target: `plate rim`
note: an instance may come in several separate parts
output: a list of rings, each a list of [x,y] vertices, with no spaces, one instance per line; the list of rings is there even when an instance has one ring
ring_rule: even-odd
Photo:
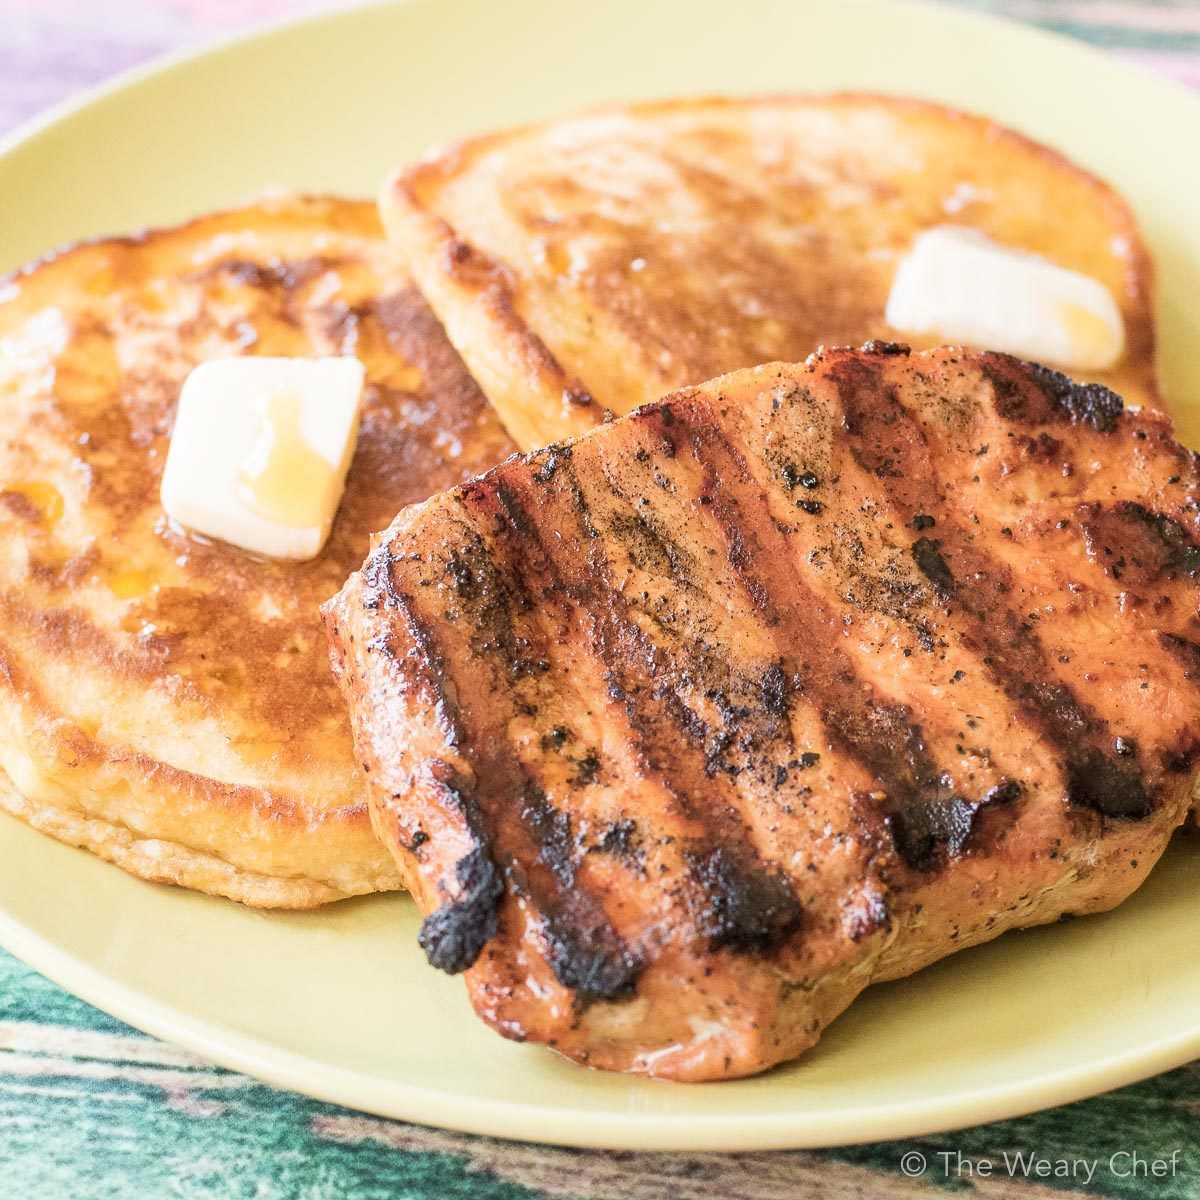
[[[1194,1028],[1120,1053],[1028,1078],[933,1098],[889,1101],[838,1111],[743,1115],[731,1130],[729,1115],[710,1113],[637,1114],[589,1111],[583,1118],[576,1110],[433,1091],[401,1080],[379,1078],[282,1048],[266,1039],[243,1034],[150,997],[111,974],[82,961],[0,908],[0,946],[59,986],[102,1011],[151,1036],[182,1046],[218,1065],[323,1102],[425,1126],[521,1142],[599,1149],[743,1152],[841,1146],[913,1138],[1008,1119],[1079,1100],[1128,1085],[1200,1058],[1200,1016]],[[353,0],[337,7],[278,17],[201,40],[122,70],[40,111],[0,138],[0,161],[94,105],[206,59],[304,27],[353,20],[364,12],[435,4],[449,7],[459,0]],[[921,12],[926,19],[981,32],[1000,26],[1089,64],[1127,77],[1177,103],[1193,106],[1200,123],[1200,93],[1089,43],[998,14],[927,0],[842,0],[848,5]]]
[[[350,0],[337,6],[257,20],[236,29],[203,36],[181,47],[155,53],[145,60],[119,70],[96,81],[33,113],[0,137],[0,160],[60,123],[114,94],[130,89],[198,60],[214,57],[248,43],[268,39],[296,27],[334,22],[374,9],[399,8],[417,4],[450,3],[454,0]],[[926,7],[936,7],[934,0],[912,0]],[[900,0],[873,0],[884,3],[894,3]],[[1154,78],[1153,72],[1142,72]],[[1189,89],[1177,84],[1186,93]]]
[[[908,1139],[1014,1118],[1127,1086],[1200,1057],[1200,1027],[1132,1050],[1041,1076],[932,1099],[882,1103],[835,1113],[798,1113],[744,1116],[732,1132],[726,1114],[640,1114],[632,1124],[628,1113],[588,1113],[585,1125],[574,1110],[435,1092],[398,1080],[385,1080],[314,1059],[197,1018],[148,997],[101,970],[85,964],[0,910],[0,946],[74,995],[148,1035],[179,1045],[225,1068],[320,1101],[379,1116],[452,1131],[521,1142],[593,1149],[675,1152],[699,1151],[743,1152],[834,1147]]]
[[[238,29],[201,38],[181,48],[161,52],[103,78],[30,115],[0,137],[0,161],[61,122],[109,97],[202,59],[213,57],[248,43],[265,40],[299,27],[346,21],[366,11],[422,5],[451,5],[458,0],[349,0],[336,6],[257,21]],[[1058,47],[1058,51],[1074,55],[1119,72],[1172,96],[1175,101],[1197,105],[1200,116],[1200,92],[1179,81],[1080,39],[999,13],[957,6],[954,0],[841,0],[848,5],[888,7],[894,10],[920,11],[924,16],[985,30],[999,26],[1025,37]]]

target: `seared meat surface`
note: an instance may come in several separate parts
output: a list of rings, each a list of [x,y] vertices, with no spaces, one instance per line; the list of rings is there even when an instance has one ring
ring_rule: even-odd
[[[338,675],[351,705],[356,745],[370,782],[374,822],[426,917],[421,941],[433,965],[465,976],[477,1012],[505,1036],[545,1043],[589,1065],[695,1081],[748,1074],[801,1054],[869,982],[896,977],[1009,929],[1113,907],[1139,886],[1190,807],[1200,742],[1200,493],[1196,462],[1158,412],[1125,412],[1114,393],[1005,356],[872,344],[733,374],[675,394],[576,440],[523,456],[400,515],[326,612]]]

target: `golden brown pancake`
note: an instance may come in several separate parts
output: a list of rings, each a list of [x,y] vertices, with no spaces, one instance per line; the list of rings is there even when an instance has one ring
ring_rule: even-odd
[[[268,200],[166,230],[68,248],[0,282],[0,763],[19,790],[0,789],[0,805],[45,832],[94,851],[135,874],[267,906],[306,906],[400,885],[395,870],[374,838],[344,709],[331,678],[318,604],[335,592],[397,510],[495,464],[514,449],[384,238],[369,203],[303,197]],[[198,361],[235,355],[357,354],[368,380],[358,447],[332,534],[320,557],[305,563],[267,561],[169,526],[159,505],[159,485],[180,384]]]
[[[619,415],[672,389],[773,360],[798,361],[821,345],[850,345],[895,335],[883,318],[897,262],[920,230],[947,223],[978,228],[995,239],[1097,278],[1114,293],[1127,324],[1127,354],[1114,369],[1093,375],[1134,406],[1157,405],[1150,265],[1130,210],[1111,189],[1049,149],[984,119],[919,101],[863,95],[684,100],[611,108],[466,141],[399,173],[383,189],[382,212],[390,236],[409,254],[414,277],[515,440],[530,449],[592,427],[609,411]]]

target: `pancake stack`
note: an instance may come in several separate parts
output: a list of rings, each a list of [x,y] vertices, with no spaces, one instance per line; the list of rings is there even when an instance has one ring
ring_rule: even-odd
[[[139,875],[266,907],[303,907],[398,886],[412,864],[385,851],[372,833],[367,783],[331,671],[318,606],[336,593],[398,511],[492,468],[513,453],[573,436],[681,386],[773,360],[801,361],[817,348],[892,337],[883,315],[896,263],[919,231],[938,224],[963,225],[1096,278],[1116,296],[1126,327],[1126,354],[1096,378],[1137,407],[1158,409],[1150,264],[1127,205],[1106,186],[1048,150],[984,120],[915,101],[866,96],[686,100],[613,108],[477,138],[397,171],[375,205],[326,197],[286,196],[244,205],[170,229],[68,247],[0,282],[0,768],[0,804],[16,817]],[[159,484],[182,380],[200,361],[235,355],[357,355],[368,373],[363,422],[333,534],[316,560],[272,562],[172,525],[159,504]]]

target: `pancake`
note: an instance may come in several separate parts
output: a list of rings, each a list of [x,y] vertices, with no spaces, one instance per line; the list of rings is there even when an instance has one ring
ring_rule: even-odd
[[[769,360],[801,361],[816,348],[895,338],[883,315],[896,264],[920,230],[943,224],[967,226],[1096,278],[1112,291],[1124,315],[1128,349],[1117,367],[1090,376],[1121,394],[1130,406],[1157,406],[1150,262],[1126,203],[1108,187],[1054,152],[992,122],[921,101],[862,95],[685,100],[616,107],[477,138],[444,150],[395,175],[383,189],[381,208],[389,235],[407,252],[414,277],[515,440],[527,450],[589,429],[609,411],[619,416],[674,389]]]
[[[397,873],[371,833],[362,772],[355,762],[347,717],[331,676],[318,605],[338,588],[397,510],[495,464],[515,449],[383,237],[373,204],[299,196],[268,200],[161,231],[67,248],[0,283],[0,737],[0,764],[17,789],[0,788],[0,806],[56,838],[90,849],[135,874],[267,907],[304,907],[400,885]],[[303,563],[268,561],[170,526],[159,504],[159,485],[180,384],[196,362],[236,354],[289,355],[356,354],[368,378],[359,443],[332,534],[319,558]]]

